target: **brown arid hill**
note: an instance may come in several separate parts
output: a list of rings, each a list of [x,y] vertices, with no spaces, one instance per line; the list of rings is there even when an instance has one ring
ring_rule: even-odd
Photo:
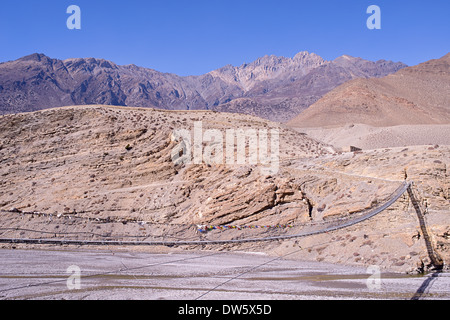
[[[411,67],[405,68],[395,73],[379,79],[358,79],[347,82],[326,94],[322,98],[289,122],[290,126],[299,128],[318,127],[337,127],[352,124],[363,124],[378,127],[405,125],[450,124],[450,53],[439,59],[433,60]]]
[[[295,234],[307,226],[326,221],[351,217],[382,203],[406,179],[414,181],[414,191],[423,210],[433,246],[446,262],[450,260],[449,175],[450,148],[446,146],[421,146],[336,154],[330,147],[276,123],[250,116],[206,111],[168,111],[151,109],[101,106],[96,105],[59,108],[0,117],[0,238],[44,238],[57,239],[167,241],[214,239],[240,239]],[[304,238],[281,241],[206,247],[213,250],[241,250],[279,255],[287,252],[298,251],[292,258],[365,266],[377,265],[386,270],[403,271],[423,271],[431,266],[426,244],[422,235],[415,209],[407,196],[403,196],[387,210],[365,222],[343,229]],[[172,135],[176,129],[192,130],[194,123],[202,120],[203,129],[279,129],[280,164],[278,172],[268,175],[260,170],[260,165],[237,165],[179,164],[172,162],[171,155],[176,145]],[[271,228],[215,229],[204,233],[198,232],[198,225],[271,226]],[[127,250],[155,250],[162,252],[179,249],[162,247],[128,247]],[[1,244],[7,248],[42,248],[43,245]],[[198,250],[205,247],[189,246],[181,248]],[[207,141],[203,147],[212,147]]]
[[[316,101],[324,94],[346,81],[357,78],[382,77],[407,66],[403,63],[381,60],[374,62],[347,56],[340,57],[332,61],[327,61],[314,53],[300,52],[292,58],[272,56],[266,56],[240,66],[226,66],[203,75],[183,77],[133,65],[122,66],[103,59],[87,58],[74,58],[65,60],[53,59],[43,54],[33,54],[14,61],[0,63],[0,114],[6,114],[35,111],[47,108],[67,106],[96,104],[155,108],[169,110],[211,110],[249,114],[275,121],[287,121]]]

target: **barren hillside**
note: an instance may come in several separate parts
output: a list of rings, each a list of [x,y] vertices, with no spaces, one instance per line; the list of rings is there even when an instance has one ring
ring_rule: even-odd
[[[444,57],[400,70],[394,74],[378,79],[357,79],[348,82],[331,91],[295,118],[288,123],[291,127],[314,127],[343,126],[347,124],[363,124],[381,127],[399,125],[434,124],[450,124],[450,53]]]
[[[141,241],[203,239],[243,239],[296,233],[305,225],[357,215],[381,203],[406,179],[415,181],[415,191],[428,214],[427,218],[436,248],[445,259],[449,259],[449,169],[450,149],[447,145],[376,150],[368,152],[335,154],[331,148],[294,131],[255,117],[205,111],[168,111],[119,107],[83,106],[48,110],[0,117],[0,233],[3,238],[137,239]],[[276,254],[300,246],[305,249],[296,258],[364,265],[376,264],[391,270],[411,271],[428,268],[430,263],[414,209],[407,197],[403,197],[387,211],[361,224],[334,232],[296,240],[224,247],[220,249],[261,251]],[[270,175],[262,173],[260,165],[241,165],[175,164],[170,157],[176,143],[172,138],[175,129],[192,130],[194,123],[200,121],[205,129],[225,130],[243,128],[278,128],[280,133],[280,167],[278,172]],[[198,231],[199,225],[208,226],[202,233]],[[204,140],[203,148],[212,144]],[[228,229],[224,226],[240,226]]]

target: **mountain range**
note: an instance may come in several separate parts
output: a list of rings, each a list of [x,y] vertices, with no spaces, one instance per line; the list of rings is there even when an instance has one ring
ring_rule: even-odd
[[[294,117],[314,103],[327,93],[347,81],[358,78],[377,78],[386,76],[406,67],[404,63],[381,60],[374,62],[345,55],[329,62],[315,54],[304,51],[297,54],[292,58],[278,57],[273,55],[260,58],[253,62],[239,66],[228,65],[200,76],[179,76],[133,65],[118,65],[108,60],[91,58],[76,58],[64,60],[53,59],[43,54],[32,54],[13,61],[0,63],[0,114],[18,113],[71,105],[84,105],[95,104],[154,108],[173,110],[210,110],[249,114],[274,121],[285,122]]]

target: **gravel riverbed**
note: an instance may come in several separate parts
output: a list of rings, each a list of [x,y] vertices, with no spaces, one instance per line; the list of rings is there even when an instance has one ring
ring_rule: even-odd
[[[232,253],[212,251],[157,253],[97,250],[16,250],[0,249],[0,299],[30,299],[49,300],[73,299],[104,300],[112,299],[159,300],[192,300],[196,299],[219,300],[257,300],[261,299],[280,300],[323,299],[450,299],[450,274],[445,272],[422,275],[413,275],[379,272],[376,266],[360,267],[337,265],[327,263],[281,259],[263,254],[236,252]]]

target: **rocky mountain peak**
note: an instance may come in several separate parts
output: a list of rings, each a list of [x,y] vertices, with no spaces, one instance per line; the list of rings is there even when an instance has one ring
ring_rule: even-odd
[[[34,61],[39,62],[48,60],[52,60],[44,54],[40,53],[34,53],[23,57],[17,60],[20,61]]]

